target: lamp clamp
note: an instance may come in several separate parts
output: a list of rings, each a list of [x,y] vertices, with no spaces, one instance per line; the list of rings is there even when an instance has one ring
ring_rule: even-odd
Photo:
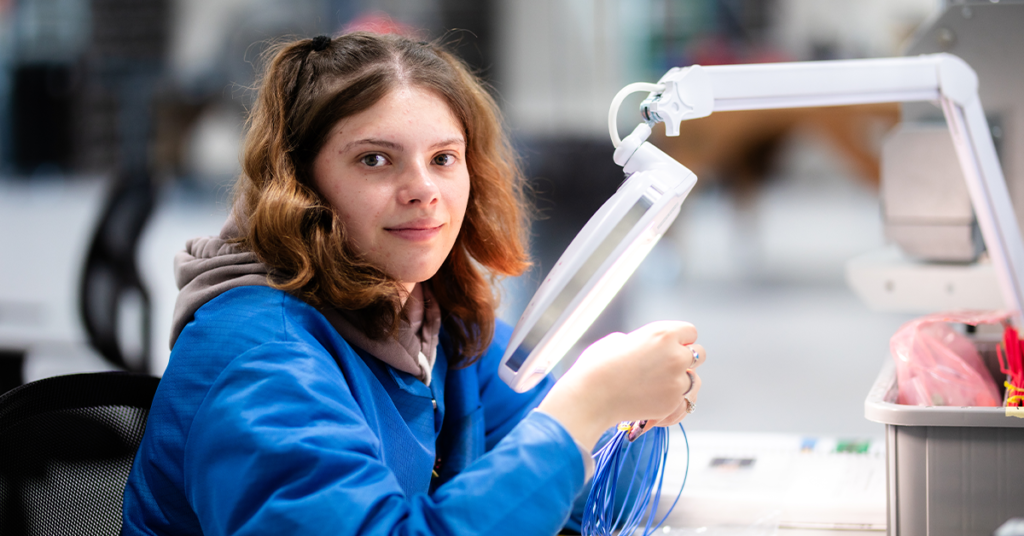
[[[685,120],[709,116],[714,108],[714,93],[710,77],[700,65],[693,65],[684,68],[674,67],[664,74],[657,84],[665,88],[659,93],[652,92],[641,104],[641,114],[648,123],[664,122],[666,136],[678,136],[680,132],[680,123]]]

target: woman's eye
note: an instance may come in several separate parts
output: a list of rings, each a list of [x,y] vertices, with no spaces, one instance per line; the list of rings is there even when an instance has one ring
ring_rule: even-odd
[[[370,154],[362,157],[361,162],[365,165],[371,167],[378,167],[383,165],[387,162],[384,156],[379,154]]]
[[[449,154],[443,154],[437,155],[434,159],[434,164],[442,166],[447,166],[455,163],[455,159],[454,155]]]

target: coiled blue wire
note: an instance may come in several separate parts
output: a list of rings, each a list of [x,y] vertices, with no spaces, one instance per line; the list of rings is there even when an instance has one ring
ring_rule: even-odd
[[[641,441],[627,441],[628,431],[619,430],[595,455],[595,471],[592,488],[586,502],[581,528],[582,536],[610,536],[617,527],[621,527],[620,535],[632,535],[644,521],[643,536],[649,536],[660,527],[677,504],[687,480],[690,460],[688,439],[684,427],[679,424],[686,445],[687,457],[683,483],[674,501],[660,521],[652,527],[659,505],[669,447],[669,432],[667,428],[657,427],[641,436]],[[642,454],[649,441],[651,445],[650,452],[641,472],[640,462],[634,468],[625,497],[625,501],[617,513],[615,510],[616,488],[623,470],[623,464],[631,448],[638,448]]]

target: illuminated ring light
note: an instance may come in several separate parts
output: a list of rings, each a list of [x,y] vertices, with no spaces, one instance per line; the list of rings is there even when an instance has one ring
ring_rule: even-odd
[[[523,392],[535,386],[568,352],[621,288],[678,215],[682,202],[697,180],[694,174],[650,144],[643,142],[643,151],[648,157],[656,155],[657,165],[650,169],[642,169],[629,176],[619,189],[591,218],[565,251],[536,292],[517,324],[499,368],[500,378],[517,392]]]

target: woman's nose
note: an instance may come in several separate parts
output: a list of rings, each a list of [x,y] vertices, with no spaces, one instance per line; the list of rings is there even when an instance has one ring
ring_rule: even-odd
[[[437,186],[435,177],[432,176],[427,166],[420,165],[413,166],[409,169],[400,194],[400,201],[404,204],[417,204],[430,205],[436,203],[439,197],[439,190]]]

